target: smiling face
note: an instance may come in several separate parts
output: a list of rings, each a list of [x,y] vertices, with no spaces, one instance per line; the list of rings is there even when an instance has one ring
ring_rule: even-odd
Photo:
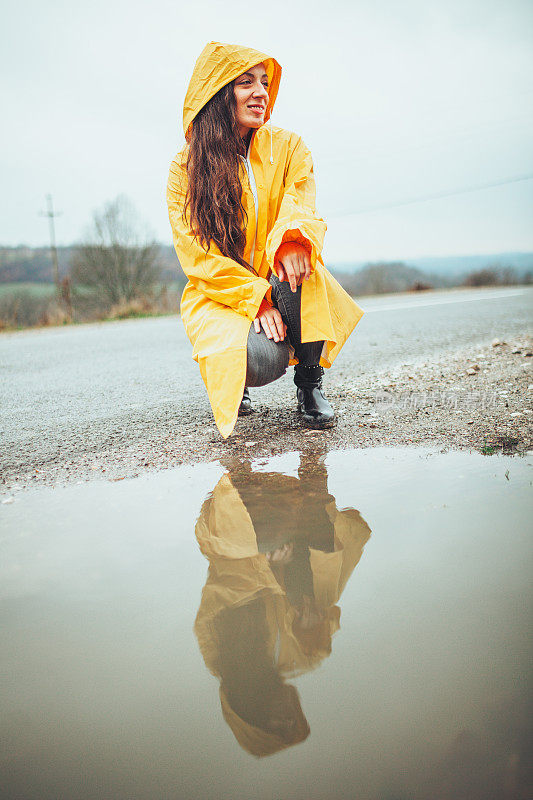
[[[236,117],[241,137],[245,138],[251,128],[258,128],[263,124],[269,98],[268,90],[269,82],[264,63],[260,63],[246,71],[234,81],[234,92],[236,103]]]

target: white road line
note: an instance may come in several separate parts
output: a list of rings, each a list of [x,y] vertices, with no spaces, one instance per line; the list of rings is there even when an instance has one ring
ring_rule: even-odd
[[[500,292],[488,295],[477,295],[473,297],[449,298],[447,299],[443,298],[426,301],[417,301],[394,305],[382,306],[366,309],[361,305],[365,313],[400,310],[412,308],[419,308],[428,306],[477,301],[505,298],[513,296],[525,295],[525,291],[519,291]],[[364,303],[364,298],[360,301]],[[353,298],[357,301],[357,298]]]

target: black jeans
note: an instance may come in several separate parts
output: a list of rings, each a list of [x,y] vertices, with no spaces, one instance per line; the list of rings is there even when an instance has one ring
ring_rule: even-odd
[[[256,333],[253,323],[250,328],[247,344],[247,371],[245,383],[247,387],[263,386],[276,380],[286,373],[290,356],[289,343],[294,349],[295,355],[301,365],[307,366],[318,365],[324,341],[305,343],[301,343],[301,285],[293,294],[287,281],[280,281],[273,272],[270,278],[272,301],[278,309],[287,328],[287,336],[284,341],[278,342],[268,338],[262,328],[260,333]]]

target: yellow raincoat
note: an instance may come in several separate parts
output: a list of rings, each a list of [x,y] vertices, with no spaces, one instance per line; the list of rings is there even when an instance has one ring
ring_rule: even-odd
[[[171,163],[167,187],[167,202],[174,244],[181,266],[189,279],[182,296],[181,315],[186,332],[193,346],[193,358],[198,362],[219,431],[227,439],[235,426],[246,377],[248,332],[263,298],[271,299],[269,279],[278,248],[286,241],[300,241],[310,253],[313,274],[302,285],[301,318],[302,342],[325,341],[320,363],[324,367],[330,367],[344,343],[364,313],[326,269],[321,257],[326,224],[316,213],[312,155],[299,135],[270,124],[269,130],[263,125],[253,132],[248,154],[257,189],[258,217],[256,221],[254,200],[244,163],[239,166],[243,192],[242,203],[248,215],[244,258],[249,261],[255,241],[253,264],[256,275],[221,253],[213,242],[208,253],[199,245],[182,217],[187,181],[186,165],[188,144],[179,152]],[[274,58],[248,47],[209,42],[196,62],[184,102],[183,127],[187,142],[194,119],[201,109],[221,88],[258,63],[264,63],[269,80],[269,100],[264,122],[270,118],[279,88],[281,67]],[[292,357],[289,364],[297,364],[297,359]]]
[[[216,618],[232,609],[243,608],[260,600],[265,616],[266,652],[283,678],[295,677],[314,669],[331,653],[331,638],[340,627],[340,610],[337,603],[352,572],[362,556],[363,548],[370,536],[370,528],[355,509],[338,510],[332,496],[315,488],[308,488],[296,478],[264,474],[265,487],[272,489],[274,477],[296,496],[301,493],[303,501],[322,503],[334,529],[334,548],[331,553],[309,548],[315,600],[324,613],[324,623],[305,644],[300,640],[295,628],[296,610],[290,603],[282,586],[277,580],[265,554],[259,552],[255,529],[248,509],[226,472],[220,479],[212,493],[204,503],[196,525],[196,536],[202,552],[209,560],[209,571],[195,623],[195,633],[206,665],[214,676],[223,677],[222,660],[228,666],[228,658],[221,659],[222,644]],[[231,706],[222,682],[219,693],[224,717],[242,747],[257,756],[268,755],[303,741],[310,732],[300,707],[296,690],[292,686],[288,699],[294,718],[294,727],[286,737],[264,729],[242,718]],[[290,505],[285,505],[287,524],[283,524],[281,511],[275,527],[285,530],[292,528],[293,519]],[[259,495],[254,510],[260,519],[269,516],[269,500],[265,492],[262,513]],[[312,531],[307,527],[299,533],[306,537]]]

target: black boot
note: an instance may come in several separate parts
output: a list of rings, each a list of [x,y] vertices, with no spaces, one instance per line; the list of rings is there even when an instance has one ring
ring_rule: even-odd
[[[251,400],[248,389],[249,388],[245,387],[242,399],[239,407],[238,414],[240,416],[245,416],[251,414],[253,409],[252,410]]]
[[[324,370],[320,365],[302,366],[298,364],[295,368],[294,381],[297,387],[298,410],[303,414],[302,421],[307,427],[316,428],[326,428],[333,427],[336,423],[335,413],[331,405],[322,392],[322,377]]]

